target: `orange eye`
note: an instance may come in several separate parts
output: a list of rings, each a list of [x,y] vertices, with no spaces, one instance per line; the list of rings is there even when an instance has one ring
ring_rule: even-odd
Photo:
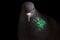
[[[34,9],[35,8],[31,9],[34,10]]]
[[[26,9],[25,11],[27,11]]]

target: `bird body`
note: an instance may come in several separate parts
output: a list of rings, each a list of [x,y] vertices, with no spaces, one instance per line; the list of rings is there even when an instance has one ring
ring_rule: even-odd
[[[57,30],[56,28],[57,28],[57,26],[58,25],[57,22],[53,18],[49,17],[50,16],[44,15],[42,13],[38,12],[38,10],[36,10],[36,8],[34,7],[34,4],[32,2],[26,2],[22,5],[21,15],[20,15],[19,24],[18,24],[18,35],[19,35],[19,40],[50,40],[49,38],[51,37],[51,38],[53,37],[56,38],[56,37],[53,36],[56,35],[56,33],[57,31],[54,30]],[[51,40],[54,40],[54,39],[51,39]],[[37,19],[35,20],[35,19]],[[43,25],[41,26],[41,25]],[[51,35],[53,35],[51,36]],[[27,13],[28,13],[28,14]],[[40,20],[40,21],[39,21]],[[54,33],[55,33],[55,34]]]

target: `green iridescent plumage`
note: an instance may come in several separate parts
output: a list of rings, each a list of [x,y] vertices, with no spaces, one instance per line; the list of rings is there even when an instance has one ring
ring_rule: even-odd
[[[36,26],[36,30],[38,30],[38,31],[45,28],[46,22],[43,18],[35,17],[37,18],[33,19],[33,21],[37,27]]]

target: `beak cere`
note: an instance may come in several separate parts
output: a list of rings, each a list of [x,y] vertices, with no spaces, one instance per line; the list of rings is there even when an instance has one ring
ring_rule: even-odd
[[[26,15],[28,16],[28,21],[30,22],[31,13],[27,13]]]

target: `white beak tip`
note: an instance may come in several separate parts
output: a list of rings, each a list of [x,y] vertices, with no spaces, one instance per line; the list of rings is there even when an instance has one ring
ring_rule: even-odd
[[[32,14],[31,13],[27,13],[28,16]]]
[[[28,19],[28,21],[30,21],[31,13],[27,13]]]

